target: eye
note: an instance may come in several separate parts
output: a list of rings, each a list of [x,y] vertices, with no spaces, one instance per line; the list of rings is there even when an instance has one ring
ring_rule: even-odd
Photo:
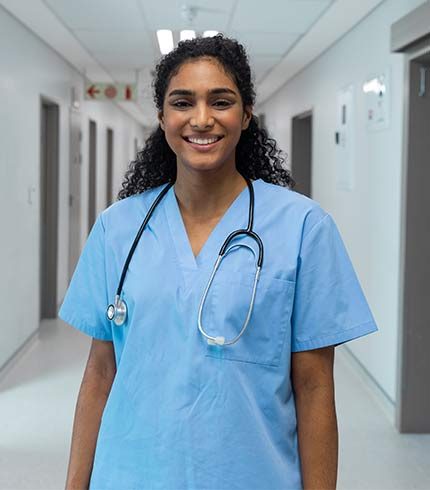
[[[190,104],[187,101],[183,100],[179,100],[172,103],[172,104],[174,107],[183,108]]]
[[[226,100],[218,100],[214,103],[220,107],[227,107],[231,105],[232,103],[230,101]]]

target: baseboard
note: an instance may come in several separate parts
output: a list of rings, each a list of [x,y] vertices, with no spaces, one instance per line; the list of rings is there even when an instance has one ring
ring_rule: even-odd
[[[33,346],[37,341],[39,337],[39,328],[37,328],[24,342],[9,358],[0,368],[0,383],[7,375],[20,361]]]
[[[395,404],[373,377],[370,373],[346,345],[336,348],[336,357],[338,357],[349,366],[354,374],[358,378],[362,385],[386,415],[390,422],[395,428]]]

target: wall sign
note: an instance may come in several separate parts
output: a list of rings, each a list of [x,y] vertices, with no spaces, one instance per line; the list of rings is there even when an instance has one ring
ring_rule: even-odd
[[[85,88],[85,99],[87,100],[132,101],[136,101],[137,95],[136,84],[116,83],[88,83]]]
[[[388,68],[383,72],[374,76],[369,76],[362,86],[365,95],[366,105],[366,117],[367,127],[369,131],[375,131],[389,128],[390,122],[390,94],[391,90],[390,81],[390,72]]]

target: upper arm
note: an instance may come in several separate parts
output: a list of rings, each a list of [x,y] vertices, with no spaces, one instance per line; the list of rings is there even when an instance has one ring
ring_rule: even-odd
[[[291,320],[292,335],[291,340],[291,351],[296,352],[316,349],[332,345],[337,345],[376,331],[377,327],[338,229],[330,215],[326,214],[315,224],[308,223],[302,239],[297,262],[296,285]]]
[[[108,381],[112,381],[116,373],[116,362],[113,342],[111,341],[100,340],[93,338],[92,341],[85,371],[95,373]]]
[[[317,387],[326,387],[332,389],[334,384],[333,376],[334,354],[335,346],[329,346],[327,347],[292,353],[291,364],[291,378],[294,390],[297,392],[301,390],[312,390]]]
[[[113,341],[112,326],[106,315],[106,308],[109,303],[110,296],[107,281],[107,262],[105,254],[105,230],[103,222],[103,213],[98,216],[91,230],[77,264],[62,304],[58,314],[61,319],[91,337],[101,340]]]

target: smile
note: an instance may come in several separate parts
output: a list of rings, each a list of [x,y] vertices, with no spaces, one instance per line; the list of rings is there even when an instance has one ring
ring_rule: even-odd
[[[199,149],[209,149],[215,146],[223,137],[224,136],[219,136],[221,137],[202,138],[192,137],[183,137],[183,139],[193,147]]]

